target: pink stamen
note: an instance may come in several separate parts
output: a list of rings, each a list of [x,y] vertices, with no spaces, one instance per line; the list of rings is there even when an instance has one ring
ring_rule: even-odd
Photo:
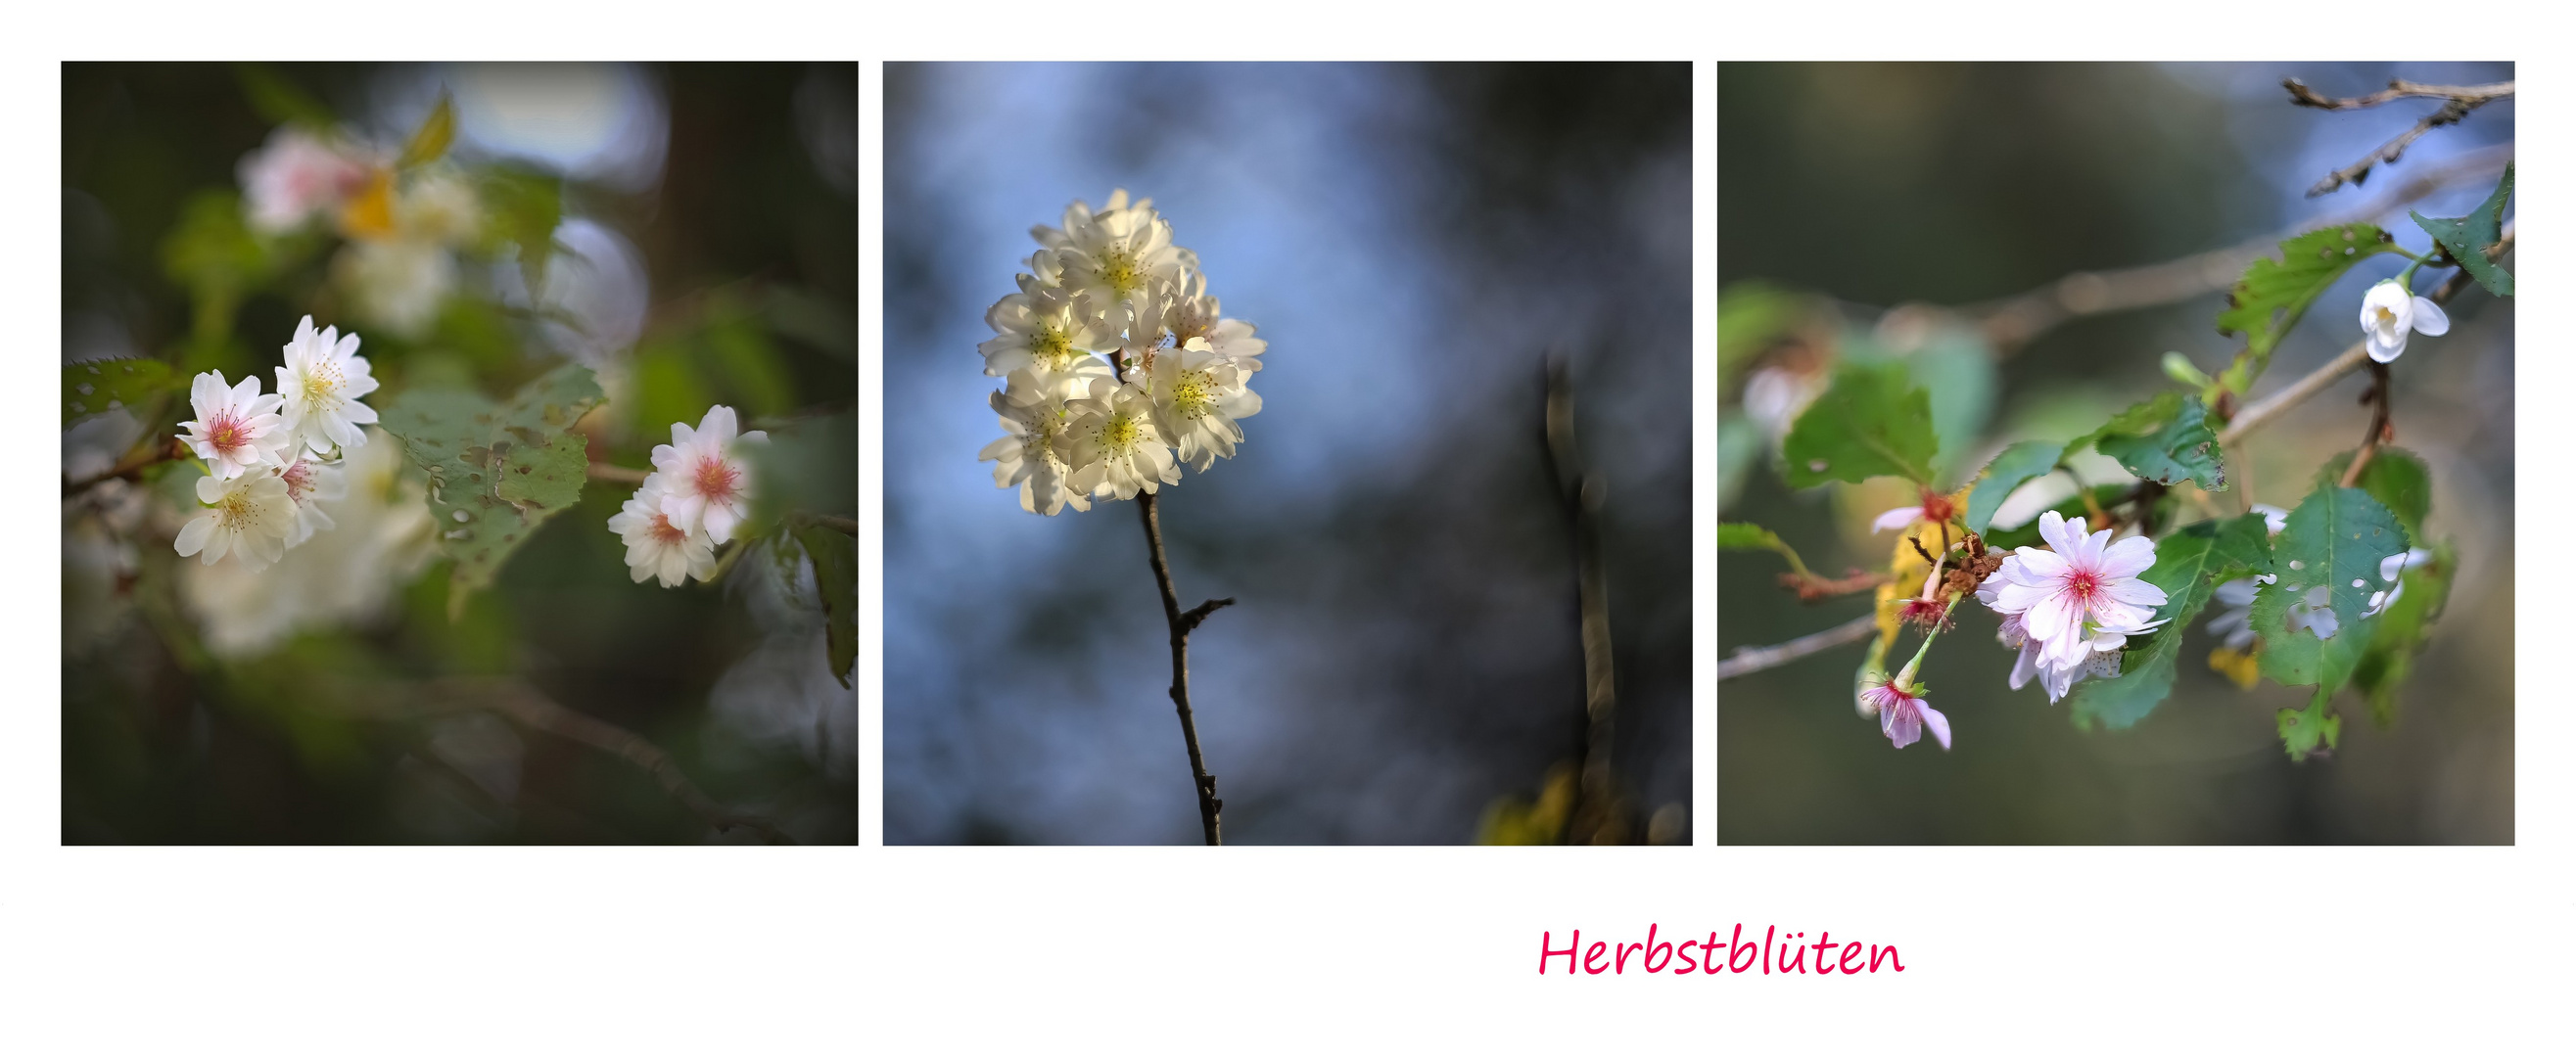
[[[698,493],[710,500],[719,502],[731,499],[736,495],[739,483],[740,471],[719,458],[705,457],[700,460],[694,476],[694,484]]]

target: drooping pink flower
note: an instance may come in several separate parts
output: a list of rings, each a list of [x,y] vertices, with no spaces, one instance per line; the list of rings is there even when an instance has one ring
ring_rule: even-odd
[[[1883,732],[1897,749],[1916,743],[1927,726],[1945,751],[1951,747],[1951,733],[1946,717],[1926,704],[1922,696],[1890,682],[1872,682],[1861,691],[1861,701],[1873,710],[1881,720]]]
[[[1957,506],[1950,497],[1926,488],[1921,491],[1921,502],[1917,505],[1889,510],[1878,517],[1873,523],[1873,533],[1906,528],[1918,521],[1937,523],[1951,521],[1960,515]]]

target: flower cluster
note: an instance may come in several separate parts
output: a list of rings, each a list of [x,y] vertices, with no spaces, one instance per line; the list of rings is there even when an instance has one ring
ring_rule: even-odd
[[[1247,322],[1222,317],[1194,253],[1173,243],[1171,227],[1144,198],[1133,202],[1118,189],[1098,212],[1078,200],[1064,212],[1061,228],[1040,225],[1031,230],[1040,247],[1017,278],[1019,292],[1001,298],[985,315],[996,336],[980,344],[987,375],[1006,379],[989,400],[1006,435],[982,448],[978,460],[993,462],[996,487],[1018,487],[1023,510],[1053,516],[1067,506],[1087,512],[1093,499],[1126,499],[1180,482],[1180,463],[1204,473],[1218,456],[1231,458],[1244,436],[1238,420],[1259,412],[1262,401],[1247,386],[1267,345]]]
[[[650,456],[655,468],[606,525],[627,545],[626,559],[634,583],[656,576],[663,588],[677,587],[691,577],[704,581],[713,578],[716,565],[714,548],[731,540],[749,514],[753,485],[748,445],[767,442],[765,431],[738,432],[737,414],[730,406],[711,406],[695,429],[684,423],[672,424],[672,443],[655,446]]]
[[[196,419],[184,422],[179,439],[205,463],[207,474],[194,486],[203,510],[176,535],[176,552],[210,565],[233,553],[247,570],[256,571],[275,563],[285,551],[334,526],[318,502],[339,499],[346,493],[340,462],[369,439],[362,427],[378,419],[363,399],[378,387],[355,333],[342,336],[334,326],[316,333],[311,316],[305,316],[283,351],[284,364],[276,368],[277,392],[262,395],[256,374],[231,385],[218,369],[195,377],[190,396]]]
[[[2155,543],[2138,535],[2113,542],[2111,529],[2087,534],[2084,518],[2069,521],[2053,510],[2040,515],[2039,531],[2050,550],[2024,546],[2006,558],[1977,591],[1977,598],[2004,617],[1998,639],[2020,653],[2010,683],[2016,690],[2037,676],[2053,702],[2062,700],[2073,684],[2088,676],[2116,677],[2126,636],[2144,633],[2165,622],[2150,619],[2167,600],[2165,591],[2137,577],[2155,563]]]
[[[253,231],[269,236],[293,232],[322,217],[348,241],[331,266],[335,281],[349,292],[354,313],[370,324],[409,338],[425,332],[458,282],[457,250],[481,238],[485,210],[472,182],[452,164],[435,163],[397,171],[395,154],[346,132],[318,135],[289,125],[274,132],[265,146],[242,159],[237,173],[244,192],[244,219]]]

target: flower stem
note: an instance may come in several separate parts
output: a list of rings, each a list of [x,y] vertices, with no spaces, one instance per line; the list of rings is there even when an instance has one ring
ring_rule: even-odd
[[[1220,813],[1223,801],[1216,796],[1216,780],[1205,766],[1188,694],[1187,639],[1189,632],[1216,609],[1233,603],[1232,598],[1211,600],[1185,613],[1180,609],[1161,540],[1155,494],[1146,491],[1137,497],[1152,566],[1167,619],[1173,674],[1169,695],[1174,703],[1182,730],[1199,803],[1205,843],[1210,846],[1221,845]]]
[[[1955,610],[1961,596],[1954,596],[1944,609],[1941,616],[1926,633],[1916,653],[1891,681],[1900,688],[1911,692],[1920,664],[1928,653],[1930,647],[1937,638],[1943,625],[1947,623],[1951,613]]]

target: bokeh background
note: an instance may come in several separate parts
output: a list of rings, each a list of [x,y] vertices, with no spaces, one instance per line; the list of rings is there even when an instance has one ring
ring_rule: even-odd
[[[1777,529],[1822,573],[1886,562],[1893,535],[1868,536],[1866,518],[1908,499],[1884,487],[1789,491],[1771,465],[1771,442],[1744,395],[1755,372],[1838,346],[1946,358],[1950,383],[1936,396],[1949,482],[1964,478],[2011,440],[2074,437],[2123,406],[2172,386],[2157,365],[2169,349],[2215,373],[2240,346],[2212,324],[2244,254],[2206,259],[2205,281],[2178,302],[2079,317],[2017,345],[1930,324],[1939,314],[1888,308],[1927,305],[1981,309],[2075,273],[2179,260],[2342,220],[2374,220],[2419,252],[2429,242],[2405,215],[2461,216],[2487,197],[2512,149],[2514,102],[2493,103],[2426,137],[2363,185],[2308,199],[2306,189],[2435,110],[2432,100],[2333,113],[2291,106],[2280,80],[2294,75],[2327,95],[2364,95],[2396,77],[2449,85],[2511,80],[2510,64],[2216,65],[2058,64],[1720,64],[1719,276],[1723,307],[1754,287],[1826,298],[1810,338],[1734,357],[1721,384],[1721,516]],[[1726,843],[2093,843],[2510,842],[2513,838],[2513,307],[2473,287],[2451,304],[2448,337],[2417,337],[2394,368],[2396,443],[2424,457],[2436,477],[2428,534],[2460,545],[2460,577],[2390,727],[2377,727],[2355,693],[2342,694],[2343,744],[2331,758],[2292,764],[2279,746],[2273,711],[2306,703],[2307,691],[2268,684],[2242,692],[2204,665],[2212,637],[2192,631],[2173,698],[2128,732],[2081,732],[2035,688],[2006,691],[2013,655],[1994,644],[1994,616],[1970,611],[1927,661],[1924,676],[1958,734],[1955,752],[1926,743],[1898,752],[1852,706],[1858,644],[1719,684],[1719,838]],[[2259,500],[2292,507],[2319,463],[2355,444],[2368,420],[2356,374],[2249,439],[2250,464],[2229,467]],[[1761,552],[1720,555],[1720,655],[1830,627],[1869,610],[1865,594],[1806,607],[1773,584],[1781,559]],[[2319,366],[2354,341],[2359,296],[2404,263],[2386,256],[2354,269],[2288,337],[2253,394],[2258,398]]]
[[[854,65],[67,65],[64,74],[63,268],[64,362],[132,356],[265,379],[301,315],[358,332],[382,389],[368,400],[381,411],[414,384],[470,385],[496,396],[566,360],[595,369],[610,402],[585,421],[593,459],[641,469],[670,426],[726,402],[778,439],[768,486],[780,507],[855,514],[856,82]],[[405,519],[422,519],[417,471],[407,471],[341,523],[256,576],[172,554],[172,507],[129,489],[115,502],[65,498],[64,839],[68,842],[686,842],[755,839],[741,828],[721,836],[630,761],[423,690],[457,678],[503,680],[650,739],[717,802],[765,817],[800,842],[855,841],[855,696],[830,673],[811,565],[756,550],[717,586],[631,584],[619,539],[603,526],[632,488],[595,480],[450,620],[447,569]],[[241,230],[237,165],[298,119],[399,147],[445,90],[454,98],[457,138],[444,166],[539,192],[560,211],[553,262],[535,305],[512,254],[439,246],[453,272],[404,315],[370,314],[329,226],[264,240]],[[94,415],[65,433],[66,479],[102,470],[136,435]],[[485,232],[511,207],[477,182]],[[208,314],[208,288],[239,289],[238,303]],[[143,433],[188,416],[183,398]]]
[[[1546,770],[1576,753],[1584,728],[1573,543],[1542,444],[1543,364],[1551,349],[1569,366],[1584,457],[1609,483],[1605,522],[1620,710],[1615,766],[1645,810],[1688,800],[1690,129],[1687,65],[894,65],[886,73],[885,821],[888,842],[1154,843],[1198,840],[1196,806],[1168,687],[1164,624],[1133,503],[1046,518],[1023,513],[975,455],[998,432],[975,346],[990,334],[981,318],[1036,247],[1027,230],[1118,186],[1151,199],[1204,263],[1227,315],[1255,322],[1269,346],[1240,455],[1166,493],[1160,518],[1183,603],[1237,597],[1191,636],[1192,701],[1231,843],[1450,843],[1474,840],[1489,805],[1537,795]]]

